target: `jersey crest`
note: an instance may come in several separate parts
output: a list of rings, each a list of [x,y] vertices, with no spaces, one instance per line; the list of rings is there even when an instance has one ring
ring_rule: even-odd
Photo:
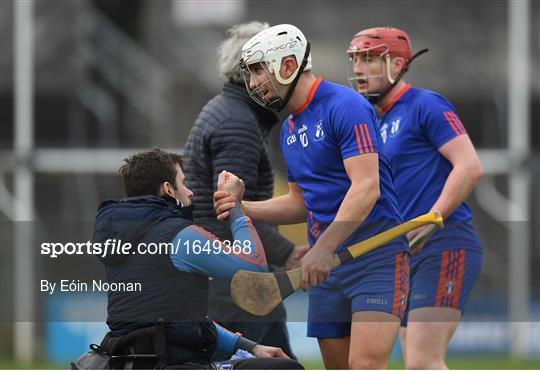
[[[391,123],[390,134],[391,137],[395,136],[398,132],[400,127],[401,119],[401,117],[395,117],[392,121]]]
[[[323,121],[321,120],[319,120],[315,127],[315,141],[319,141],[323,140],[325,135],[324,131],[322,127]]]
[[[384,143],[386,143],[387,139],[388,124],[387,123],[383,123],[381,126],[381,127],[380,131],[383,142]]]

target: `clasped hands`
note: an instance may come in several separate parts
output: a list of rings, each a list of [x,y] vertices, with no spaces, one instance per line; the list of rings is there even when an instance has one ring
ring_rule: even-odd
[[[310,250],[308,245],[303,245],[295,246],[284,265],[287,271],[302,266],[302,289],[307,290],[309,286],[313,286],[322,283],[330,273],[333,256],[332,252],[320,247],[316,245]],[[237,176],[227,171],[222,171],[218,178],[217,190],[214,194],[214,206],[218,220],[222,221],[227,219],[229,215],[229,210],[235,207],[242,200],[245,189],[244,182]]]

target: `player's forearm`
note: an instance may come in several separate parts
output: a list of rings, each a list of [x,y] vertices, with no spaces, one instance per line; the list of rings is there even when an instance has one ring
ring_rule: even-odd
[[[250,220],[244,214],[241,208],[237,205],[236,207],[230,210],[230,215],[228,219],[233,237],[234,237],[234,241],[239,241],[245,246],[250,246],[252,251],[263,251],[263,246],[257,231]]]
[[[242,349],[251,352],[257,343],[245,338],[238,333],[234,333],[228,330],[217,323],[213,321],[216,329],[217,335],[216,348],[216,352],[224,355],[229,356],[233,353],[238,349]]]
[[[263,201],[243,201],[244,209],[247,215],[254,219],[268,223],[278,225],[293,224],[305,222],[307,217],[307,210],[306,210],[303,198],[296,196],[291,193]]]
[[[318,239],[317,244],[326,249],[333,252],[341,244],[363,223],[370,213],[380,196],[380,193],[378,181],[367,181],[359,184],[353,184],[350,188],[341,204],[335,219]]]
[[[479,179],[483,175],[483,171],[479,163],[474,163],[466,165],[454,167],[450,173],[446,181],[440,196],[432,207],[432,210],[439,210],[444,218],[448,218],[456,209],[459,205],[465,201],[474,188]]]

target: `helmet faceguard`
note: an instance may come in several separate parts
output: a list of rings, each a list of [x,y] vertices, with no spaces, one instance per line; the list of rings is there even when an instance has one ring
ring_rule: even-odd
[[[359,89],[360,82],[365,83],[365,91],[361,93],[371,102],[376,101],[381,95],[380,91],[373,92],[371,88],[375,79],[378,79],[382,87],[386,76],[392,84],[390,70],[390,56],[387,45],[381,44],[373,47],[360,50],[355,47],[349,48],[348,52],[349,58],[348,79],[349,85],[354,89],[358,91]],[[364,60],[366,67],[359,77],[355,72],[355,65],[358,59]],[[371,69],[368,65],[373,58],[377,58],[378,64],[378,68],[376,73],[373,73]],[[386,75],[384,71],[386,65]]]
[[[266,108],[281,111],[287,104],[302,73],[311,69],[310,45],[300,30],[292,25],[283,24],[269,28],[256,35],[247,42],[242,49],[242,56],[240,62],[240,70],[251,98],[256,102]],[[283,58],[293,56],[296,60],[298,67],[292,75],[287,78],[283,78],[280,73],[281,65]],[[285,85],[290,85],[286,97],[281,97],[271,77],[273,75],[278,84]],[[251,89],[250,85],[251,80],[255,81],[256,88]]]
[[[381,99],[392,89],[407,71],[412,61],[421,54],[427,51],[427,49],[422,50],[413,56],[410,39],[407,33],[396,28],[384,27],[362,30],[354,35],[347,51],[349,58],[349,71],[348,80],[352,87],[358,90],[358,80],[366,80],[367,84],[366,91],[362,94],[373,103],[377,103]],[[359,57],[369,61],[372,56],[380,57],[380,74],[370,76],[368,71],[359,78],[354,72],[355,63]],[[394,57],[400,57],[404,59],[405,63],[401,71],[396,77],[392,77],[391,70],[391,59]],[[369,91],[369,85],[370,79],[379,78],[381,89],[378,91]],[[384,68],[383,64],[387,65],[385,73],[383,72]],[[386,81],[390,84],[385,89]]]
[[[248,60],[241,59],[240,64],[240,73],[245,83],[250,98],[263,107],[274,110],[280,110],[284,106],[282,97],[280,96],[276,86],[270,76],[272,73],[267,64],[263,61],[264,57],[261,50],[250,55]],[[255,82],[256,87],[254,89],[250,89],[250,82],[253,75],[257,76],[263,74],[266,76],[262,82]]]

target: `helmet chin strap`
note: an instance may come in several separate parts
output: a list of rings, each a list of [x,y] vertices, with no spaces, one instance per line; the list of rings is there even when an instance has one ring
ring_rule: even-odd
[[[306,44],[306,49],[301,65],[299,66],[297,74],[295,78],[292,82],[285,97],[286,98],[282,98],[278,95],[274,100],[273,98],[271,103],[267,105],[267,107],[280,113],[287,105],[304,70],[304,69],[308,62],[308,58],[310,51],[310,44],[308,41]],[[274,73],[280,73],[276,69]]]
[[[368,97],[368,101],[373,104],[378,104],[396,85],[400,81],[403,76],[408,70],[410,66],[414,59],[425,53],[430,50],[426,48],[421,50],[414,54],[406,65],[395,78],[391,78],[389,68],[390,70],[389,61],[389,55],[387,55],[387,74],[390,85],[385,89],[380,94],[376,96],[372,96]]]

